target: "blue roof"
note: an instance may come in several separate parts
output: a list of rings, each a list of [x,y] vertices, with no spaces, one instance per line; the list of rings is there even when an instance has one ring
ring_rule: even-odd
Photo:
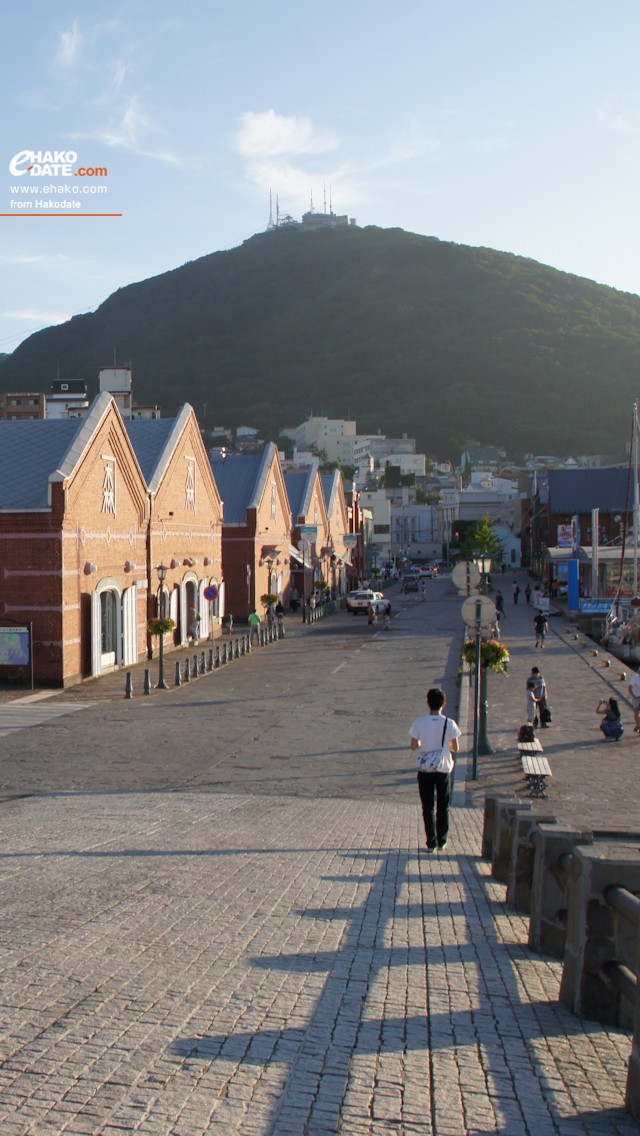
[[[125,426],[148,487],[153,480],[159,466],[165,456],[165,452],[176,424],[177,419],[137,419],[125,421]]]
[[[210,456],[211,467],[223,504],[224,523],[247,523],[247,509],[253,504],[258,504],[254,500],[265,454],[232,454],[226,457]]]
[[[76,435],[80,432],[84,424],[84,419],[0,421],[0,509],[37,509],[49,507],[49,478],[62,464]]]
[[[305,515],[304,504],[305,506],[305,497],[309,476],[308,469],[303,472],[290,471],[285,473],[285,483],[291,507],[293,526],[297,524],[299,515]]]
[[[590,512],[594,507],[606,512],[630,510],[633,506],[633,476],[629,477],[627,467],[611,467],[602,469],[568,470],[552,470],[548,472],[550,510],[554,515],[563,514],[571,515]]]

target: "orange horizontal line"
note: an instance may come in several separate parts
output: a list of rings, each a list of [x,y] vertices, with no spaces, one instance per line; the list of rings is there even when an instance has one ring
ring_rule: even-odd
[[[45,212],[28,212],[22,212],[0,213],[0,217],[122,217],[123,213],[96,213],[62,212],[47,213]]]

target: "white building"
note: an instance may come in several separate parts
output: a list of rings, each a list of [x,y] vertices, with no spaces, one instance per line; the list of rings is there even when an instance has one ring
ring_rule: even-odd
[[[459,492],[459,516],[461,520],[478,521],[485,515],[489,516],[494,533],[503,545],[506,563],[513,568],[521,567],[521,502],[525,495],[518,490],[517,482],[509,479],[496,477],[487,472],[475,471],[472,475],[470,484]]]
[[[403,475],[413,474],[417,477],[421,477],[425,476],[426,468],[426,458],[424,454],[392,453],[385,457],[382,464],[398,467]]]
[[[350,420],[330,419],[320,416],[312,416],[295,429],[294,438],[296,451],[306,451],[312,446],[317,450],[325,452],[329,461],[338,461],[350,465],[356,464],[354,457],[354,440],[356,436],[356,423]]]

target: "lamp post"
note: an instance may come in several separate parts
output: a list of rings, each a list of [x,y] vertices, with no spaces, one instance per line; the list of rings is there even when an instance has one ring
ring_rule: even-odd
[[[162,562],[156,569],[160,585],[159,610],[159,615],[161,620],[165,618],[165,598],[164,583],[168,569]],[[157,689],[168,689],[167,685],[164,680],[164,632],[161,631],[159,645],[159,680],[157,684]]]
[[[477,779],[477,757],[490,755],[496,752],[489,742],[487,730],[488,708],[487,677],[487,666],[481,664],[481,651],[482,639],[479,604],[476,610],[476,650],[475,683],[474,734],[474,779]],[[473,558],[481,574],[480,590],[484,595],[486,578],[491,569],[491,557],[480,554]]]

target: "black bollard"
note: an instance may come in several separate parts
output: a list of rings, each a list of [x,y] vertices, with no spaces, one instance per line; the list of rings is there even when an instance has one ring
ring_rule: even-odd
[[[144,675],[144,680],[143,695],[151,695],[151,687],[150,670],[145,668]]]
[[[179,660],[175,664],[175,686],[180,686],[182,683],[181,666]]]
[[[130,671],[126,673],[125,692],[125,699],[133,699],[133,687],[132,674]]]

